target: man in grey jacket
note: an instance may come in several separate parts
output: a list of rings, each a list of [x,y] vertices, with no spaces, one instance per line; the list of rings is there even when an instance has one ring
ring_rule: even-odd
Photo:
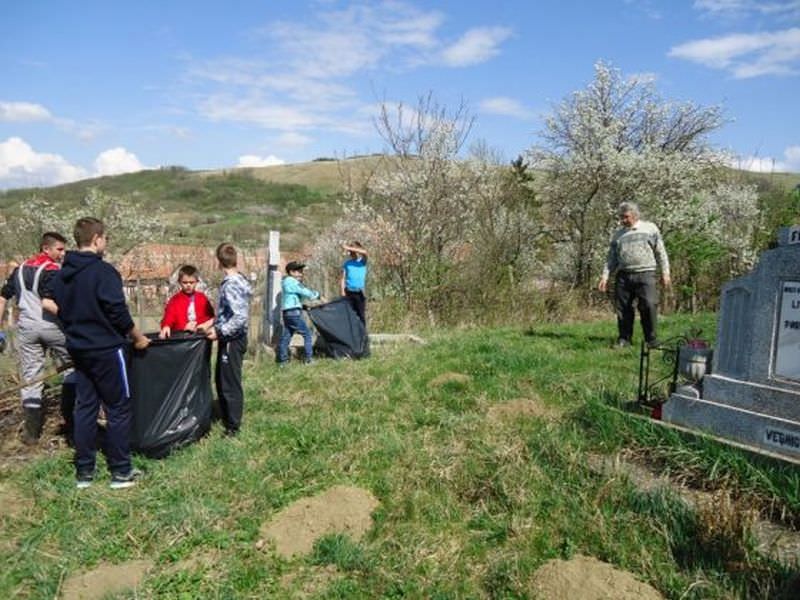
[[[658,297],[656,270],[660,268],[662,284],[667,288],[671,283],[668,258],[659,229],[654,223],[641,220],[638,206],[631,202],[623,202],[617,210],[622,226],[615,232],[610,243],[607,260],[598,288],[601,292],[607,292],[609,275],[616,273],[614,300],[618,323],[618,347],[630,347],[635,317],[633,301],[637,301],[645,341],[650,348],[658,345],[656,333]]]

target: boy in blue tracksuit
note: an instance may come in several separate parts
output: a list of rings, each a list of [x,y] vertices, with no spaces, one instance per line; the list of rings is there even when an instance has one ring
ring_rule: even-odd
[[[309,364],[312,360],[312,335],[303,318],[302,311],[302,299],[314,300],[320,297],[319,293],[306,287],[302,284],[304,273],[305,264],[293,261],[287,264],[286,269],[287,274],[282,281],[282,305],[283,329],[279,343],[277,360],[279,364],[286,364],[289,359],[289,344],[294,333],[299,333],[303,336],[305,363]]]
[[[67,349],[73,361],[76,373],[77,399],[74,410],[74,439],[77,488],[90,486],[95,476],[97,420],[100,404],[104,406],[107,418],[106,443],[103,449],[111,476],[111,487],[115,489],[133,486],[139,473],[132,467],[129,442],[131,422],[131,411],[125,352],[126,337],[132,337],[134,348],[141,350],[149,346],[149,341],[134,324],[127,307],[120,275],[114,267],[102,259],[108,240],[103,221],[87,217],[78,220],[73,233],[79,250],[67,252],[62,267],[53,279],[52,288],[46,296],[56,304],[42,303],[49,310],[55,309],[64,329]]]
[[[237,250],[231,243],[221,243],[216,250],[217,262],[225,277],[220,284],[217,314],[214,324],[207,334],[207,338],[218,342],[217,358],[215,370],[215,383],[226,435],[231,436],[237,435],[241,426],[244,396],[242,382],[243,358],[247,348],[247,337],[249,321],[249,309],[252,289],[246,278],[237,269]]]

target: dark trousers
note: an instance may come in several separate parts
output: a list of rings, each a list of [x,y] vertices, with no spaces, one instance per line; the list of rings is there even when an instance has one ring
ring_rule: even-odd
[[[632,337],[635,317],[634,302],[637,302],[644,337],[646,342],[653,342],[656,338],[658,295],[655,272],[650,272],[633,273],[619,272],[616,279],[614,298],[618,323],[619,339],[630,341]]]
[[[215,370],[215,383],[223,422],[227,431],[235,433],[240,429],[243,412],[243,400],[242,371],[243,357],[247,348],[247,336],[243,335],[236,338],[219,340],[217,359]]]
[[[129,441],[132,415],[125,354],[122,348],[108,350],[76,353],[71,354],[75,368],[77,395],[74,411],[74,430],[75,464],[78,473],[86,473],[95,471],[97,438],[97,419],[101,402],[105,409],[107,420],[106,433],[103,448],[109,470],[114,474],[128,474],[131,469],[130,446]]]
[[[349,301],[352,307],[362,322],[366,325],[365,315],[366,309],[366,298],[362,290],[355,291],[351,290],[345,290],[345,296]]]
[[[303,337],[304,343],[304,354],[307,361],[312,359],[313,353],[313,342],[312,335],[303,317],[301,308],[284,310],[283,313],[283,328],[280,339],[278,349],[278,362],[283,363],[289,361],[289,347],[292,336],[296,333],[300,333]]]

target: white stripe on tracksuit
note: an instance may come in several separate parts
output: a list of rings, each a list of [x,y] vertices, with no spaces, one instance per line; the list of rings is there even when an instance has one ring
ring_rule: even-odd
[[[122,379],[126,398],[130,398],[130,391],[125,360],[124,354],[122,348],[118,348],[116,352],[120,367],[121,379]]]

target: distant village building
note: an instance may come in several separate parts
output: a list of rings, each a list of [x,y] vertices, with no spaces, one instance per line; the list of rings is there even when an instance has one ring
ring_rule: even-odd
[[[191,264],[199,269],[202,280],[208,288],[214,288],[218,284],[220,276],[214,251],[215,246],[202,246],[155,243],[145,243],[137,246],[126,253],[115,265],[122,277],[126,295],[129,301],[151,301],[155,299],[163,300],[177,289],[177,272],[182,265]],[[241,272],[254,282],[261,280],[266,267],[265,249],[254,250],[240,249],[239,266]]]
[[[151,243],[143,243],[130,250],[115,265],[122,277],[124,289],[129,302],[133,303],[163,301],[177,290],[177,272],[182,265],[191,264],[199,269],[202,282],[213,291],[219,283],[221,276],[215,255],[215,246],[204,246]],[[263,282],[267,266],[265,247],[254,250],[239,248],[238,268],[255,286]],[[280,269],[282,270],[287,262],[293,260],[304,260],[304,256],[292,252],[281,255]],[[256,303],[262,299],[257,293],[253,299]]]

